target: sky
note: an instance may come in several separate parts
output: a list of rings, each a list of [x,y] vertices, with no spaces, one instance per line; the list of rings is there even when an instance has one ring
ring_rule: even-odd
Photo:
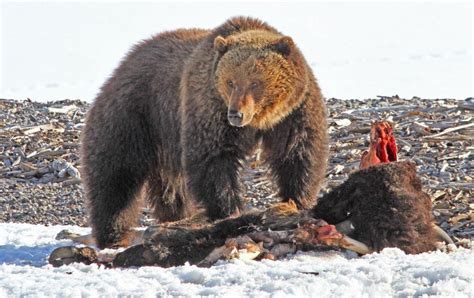
[[[243,15],[260,18],[292,38],[300,48],[313,70],[326,97],[372,99],[378,95],[398,95],[408,98],[415,96],[426,98],[452,98],[463,99],[473,96],[472,53],[472,22],[473,6],[471,2],[315,2],[183,2],[139,2],[93,1],[89,2],[53,1],[19,1],[3,0],[1,4],[0,67],[0,98],[29,99],[43,101],[69,99],[93,100],[102,85],[134,43],[163,31],[186,27],[214,28],[232,16]]]

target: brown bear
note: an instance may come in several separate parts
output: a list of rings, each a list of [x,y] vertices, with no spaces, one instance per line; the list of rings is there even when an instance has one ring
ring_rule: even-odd
[[[303,56],[290,37],[284,36],[266,23],[251,18],[237,17],[229,20],[213,30],[183,29],[159,34],[136,45],[102,88],[88,114],[82,138],[82,161],[84,182],[94,236],[99,247],[127,246],[127,232],[137,221],[140,197],[146,197],[154,207],[155,215],[160,221],[176,220],[193,214],[197,202],[202,204],[211,219],[223,218],[239,212],[243,205],[239,173],[242,161],[261,140],[265,161],[269,164],[283,200],[294,199],[300,208],[310,208],[314,203],[325,173],[328,151],[328,143],[325,105],[320,90],[311,70]]]

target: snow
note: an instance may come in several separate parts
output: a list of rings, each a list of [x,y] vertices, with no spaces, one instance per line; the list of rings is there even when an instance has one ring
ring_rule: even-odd
[[[447,297],[466,297],[474,295],[474,250],[459,248],[451,253],[435,252],[416,255],[407,255],[395,248],[386,249],[381,252],[359,257],[351,253],[331,252],[316,252],[298,253],[280,261],[220,261],[210,269],[187,265],[169,268],[149,267],[126,269],[107,269],[94,265],[74,264],[57,268],[48,265],[46,260],[49,253],[55,248],[62,245],[71,245],[70,241],[64,240],[60,241],[54,240],[57,233],[66,228],[79,233],[89,233],[90,229],[68,226],[45,226],[24,224],[0,223],[0,297],[11,296],[107,296],[128,295],[150,297],[170,295],[175,296],[212,296],[305,297],[309,296],[326,297],[342,296],[353,297],[380,297],[393,296],[398,297],[432,295]]]
[[[158,32],[184,27],[213,28],[234,15],[250,15],[266,21],[294,39],[313,68],[326,97],[371,99],[377,95],[399,95],[403,97],[448,98],[462,99],[473,96],[472,55],[472,2],[466,2],[403,2],[391,3],[361,2],[357,3],[337,2],[300,3],[267,1],[247,3],[235,2],[140,2],[136,3],[112,1],[103,2],[19,1],[4,0],[0,6],[1,12],[0,98],[45,100],[76,99],[92,100],[105,80],[133,44]]]

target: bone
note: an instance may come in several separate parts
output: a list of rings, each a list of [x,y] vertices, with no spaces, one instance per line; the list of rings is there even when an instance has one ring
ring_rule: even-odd
[[[204,259],[197,264],[197,266],[202,267],[209,267],[211,266],[220,259],[224,258],[225,259],[229,259],[233,257],[231,256],[237,255],[238,252],[236,247],[234,246],[222,245],[224,246],[219,247],[215,249]]]
[[[339,242],[339,246],[346,249],[350,250],[362,255],[368,254],[372,252],[370,248],[365,244],[361,242],[347,236],[343,235],[343,237]]]
[[[433,225],[434,230],[435,230],[438,237],[440,241],[443,241],[447,243],[448,244],[454,244],[454,242],[446,232],[438,226],[437,225]]]

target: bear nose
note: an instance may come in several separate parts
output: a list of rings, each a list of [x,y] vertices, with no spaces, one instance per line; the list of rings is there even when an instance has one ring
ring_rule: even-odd
[[[229,110],[227,115],[229,123],[234,126],[241,126],[242,121],[243,117],[243,113],[240,112],[236,110]]]
[[[228,113],[228,117],[231,118],[242,118],[243,116],[244,115],[240,112],[236,110],[229,110]]]

